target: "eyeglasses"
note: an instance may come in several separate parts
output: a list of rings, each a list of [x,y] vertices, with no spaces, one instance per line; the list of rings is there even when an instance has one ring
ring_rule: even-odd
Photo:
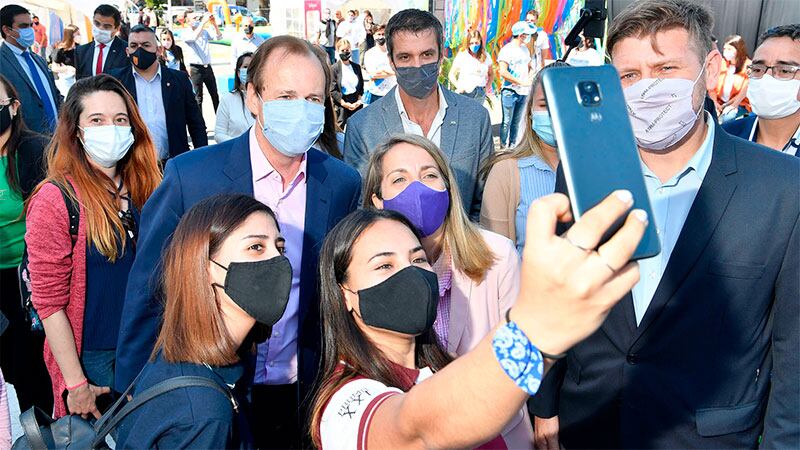
[[[778,64],[773,66],[769,66],[762,64],[751,64],[747,70],[748,76],[752,79],[761,79],[771,68],[772,72],[772,76],[777,79],[787,81],[793,79],[798,70],[800,70],[800,66],[784,64]]]

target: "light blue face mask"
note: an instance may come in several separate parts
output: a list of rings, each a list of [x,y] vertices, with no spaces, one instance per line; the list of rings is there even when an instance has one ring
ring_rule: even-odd
[[[532,127],[534,131],[542,141],[552,147],[557,147],[557,144],[553,132],[551,117],[547,111],[534,111],[532,114]]]
[[[19,34],[19,36],[16,40],[19,45],[26,49],[30,47],[34,44],[35,40],[35,33],[32,27],[27,27],[29,28],[24,28],[16,30]]]
[[[477,54],[480,48],[480,45],[478,44],[473,44],[475,45],[470,45],[470,47],[469,48],[472,53]]]
[[[247,68],[240,68],[238,72],[239,79],[240,81],[243,85],[247,83]]]
[[[278,151],[287,156],[294,157],[302,155],[309,150],[319,137],[323,130],[325,119],[325,107],[321,104],[311,102],[303,99],[263,101],[259,95],[262,102],[262,111],[263,123],[261,124],[264,135],[267,139]]]

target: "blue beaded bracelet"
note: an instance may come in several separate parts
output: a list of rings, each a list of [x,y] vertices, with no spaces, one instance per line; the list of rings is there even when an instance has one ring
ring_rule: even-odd
[[[530,341],[514,321],[507,321],[507,323],[498,329],[494,336],[492,343],[495,356],[506,374],[522,389],[530,395],[534,395],[539,389],[543,376],[543,358],[540,352]]]

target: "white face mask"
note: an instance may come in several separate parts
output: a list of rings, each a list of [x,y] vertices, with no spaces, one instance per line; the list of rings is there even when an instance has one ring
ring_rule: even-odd
[[[86,152],[93,161],[104,168],[110,168],[115,166],[127,153],[134,141],[131,126],[120,126],[108,125],[80,128],[84,133],[80,139]]]
[[[110,43],[113,38],[112,32],[108,30],[104,30],[100,29],[95,26],[92,27],[92,32],[94,39],[98,42],[106,45]]]
[[[704,68],[694,81],[680,78],[650,79],[643,79],[624,89],[624,93],[635,137],[639,147],[652,150],[663,150],[673,145],[687,135],[694,125],[702,109],[702,101],[699,109],[695,110],[693,106],[693,94],[695,86],[704,73]]]
[[[800,79],[786,80],[779,80],[766,73],[761,79],[750,79],[747,94],[753,111],[760,117],[767,119],[778,119],[786,117],[794,113],[800,109],[800,102],[797,98],[800,87]]]

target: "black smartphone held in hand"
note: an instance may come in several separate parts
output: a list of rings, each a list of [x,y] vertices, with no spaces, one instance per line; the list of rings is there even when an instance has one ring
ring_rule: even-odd
[[[576,220],[610,194],[618,189],[626,189],[633,194],[634,202],[633,208],[645,210],[648,214],[649,222],[644,235],[632,257],[633,260],[651,257],[660,253],[660,244],[644,179],[641,164],[618,73],[612,65],[590,67],[553,67],[542,73],[542,83],[569,192],[573,215]],[[603,237],[603,242],[610,238],[622,225],[624,217],[609,229]]]

